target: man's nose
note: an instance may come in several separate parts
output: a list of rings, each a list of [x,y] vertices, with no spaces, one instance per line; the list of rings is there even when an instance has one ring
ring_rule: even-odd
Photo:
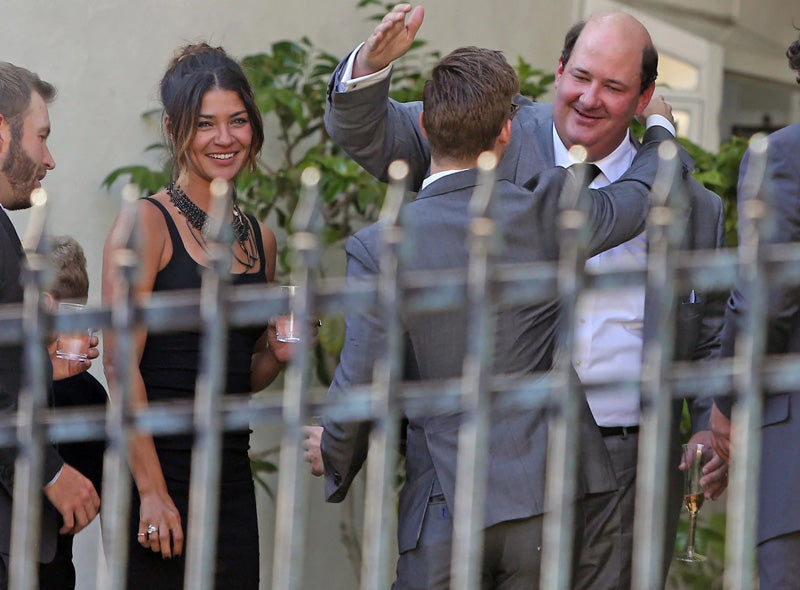
[[[55,168],[56,164],[52,155],[48,147],[46,145],[44,149],[43,159],[42,163],[47,170],[52,170]]]
[[[596,108],[600,106],[600,89],[598,85],[593,83],[587,86],[581,96],[581,104],[588,108]]]

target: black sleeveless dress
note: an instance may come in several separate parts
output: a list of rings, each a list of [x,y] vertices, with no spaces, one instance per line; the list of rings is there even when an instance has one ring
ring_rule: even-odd
[[[254,488],[248,454],[250,430],[224,433],[222,442],[220,502],[215,575],[215,589],[257,590],[259,583],[259,554],[257,519]],[[148,335],[140,363],[140,370],[150,402],[193,398],[200,360],[200,334],[195,330]],[[127,584],[129,590],[183,590],[186,547],[183,556],[165,560],[160,555],[142,547],[136,540],[139,526],[140,501],[135,486],[131,498],[130,531],[131,536]],[[184,538],[188,539],[188,511],[192,434],[153,437],[169,493],[181,516]],[[200,288],[202,266],[189,257],[174,221],[162,204],[151,198],[146,198],[160,209],[166,220],[173,251],[170,261],[156,276],[153,291]],[[266,327],[232,329],[229,333],[226,383],[225,394],[238,394],[250,392],[250,364],[253,347]],[[248,215],[254,231],[260,265],[258,273],[233,274],[232,281],[234,285],[265,283],[265,258],[261,236],[256,220]]]

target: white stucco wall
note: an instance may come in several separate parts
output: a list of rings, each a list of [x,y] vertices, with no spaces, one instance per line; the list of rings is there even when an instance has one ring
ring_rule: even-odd
[[[330,52],[344,54],[371,31],[373,24],[365,19],[375,10],[356,10],[356,0],[278,2],[262,0],[230,0],[226,2],[198,0],[3,0],[2,34],[0,38],[0,58],[31,69],[56,85],[60,94],[51,107],[53,130],[49,144],[58,165],[44,183],[50,197],[50,232],[73,234],[86,248],[91,280],[90,302],[99,301],[102,242],[118,209],[119,194],[106,192],[99,184],[111,169],[131,163],[153,163],[143,149],[159,137],[140,117],[140,113],[157,107],[157,84],[174,49],[188,41],[206,40],[223,46],[236,57],[267,50],[274,41],[306,36]],[[578,10],[562,0],[503,0],[499,2],[452,0],[429,0],[425,5],[427,13],[420,37],[428,40],[431,46],[446,52],[460,45],[473,44],[505,49],[511,62],[520,54],[539,67],[554,68],[564,33]],[[355,587],[351,568],[338,540],[339,507],[321,503],[321,480],[310,481],[309,540],[304,588],[349,589]],[[80,590],[92,589],[98,553],[96,525],[75,541]],[[262,497],[259,514],[264,536],[262,588],[269,588],[274,503]],[[277,441],[277,433],[260,431],[254,439],[254,448],[264,448],[268,440]],[[24,230],[28,214],[20,212],[11,215],[19,230]],[[99,364],[92,370],[102,378]]]
[[[29,68],[59,87],[59,97],[51,107],[53,130],[50,145],[58,166],[44,182],[50,196],[52,230],[74,234],[87,249],[92,279],[99,277],[101,245],[118,206],[119,194],[109,194],[99,186],[106,173],[121,165],[149,161],[142,149],[158,137],[139,117],[142,112],[157,107],[157,84],[174,49],[185,42],[209,39],[238,57],[268,49],[270,44],[281,39],[298,39],[304,35],[334,53],[344,53],[366,36],[373,26],[366,18],[373,10],[355,10],[356,0],[282,2],[258,0],[209,1],[205,0],[27,0],[23,2],[3,1],[3,31],[0,37],[0,58]],[[432,0],[426,4],[427,14],[420,36],[444,52],[464,43],[491,46],[506,50],[511,60],[521,53],[542,67],[554,67],[562,35],[573,16],[558,0],[505,0],[495,3]],[[25,226],[26,214],[13,215],[18,227]],[[93,280],[92,298],[99,293],[99,280]]]
[[[274,41],[307,36],[324,49],[343,55],[370,32],[374,25],[365,19],[373,10],[355,10],[356,0],[296,0],[289,2],[258,0],[29,0],[21,1],[3,0],[0,58],[27,67],[58,86],[60,96],[50,109],[54,132],[49,142],[58,166],[44,182],[50,196],[50,232],[77,236],[87,252],[92,283],[90,301],[98,302],[101,248],[111,222],[118,209],[119,194],[106,192],[99,184],[109,171],[121,165],[151,162],[143,149],[158,136],[140,117],[140,113],[157,107],[157,84],[174,48],[189,41],[207,40],[225,47],[232,55],[240,57],[268,49]],[[473,44],[503,49],[512,63],[521,54],[536,67],[554,69],[565,30],[581,12],[582,0],[427,0],[426,19],[419,36],[444,53],[460,45]],[[310,481],[309,537],[304,588],[348,589],[354,587],[351,569],[338,541],[339,507],[321,503],[321,481]],[[93,588],[95,560],[98,554],[96,529],[80,536],[76,546],[80,590]],[[265,498],[260,504],[264,561],[263,588],[269,588],[274,504]],[[278,440],[276,432],[261,430],[253,440],[258,449]],[[20,230],[25,228],[27,214],[15,212],[12,217]],[[744,4],[760,5],[758,0],[744,0]]]

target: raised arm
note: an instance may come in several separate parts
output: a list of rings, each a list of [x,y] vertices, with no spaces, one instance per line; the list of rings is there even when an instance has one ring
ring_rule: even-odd
[[[396,4],[375,28],[358,52],[354,61],[352,77],[357,78],[380,71],[402,56],[409,50],[422,23],[424,16],[424,10],[421,5],[414,8],[408,3]]]
[[[398,103],[389,99],[390,74],[378,75],[370,83],[346,88],[341,87],[352,55],[344,59],[336,68],[329,83],[326,102],[325,127],[332,139],[366,170],[381,181],[388,181],[387,168],[395,159],[403,159],[410,165],[412,180],[410,189],[417,191],[430,166],[430,155],[427,141],[418,126],[418,116],[422,106],[420,102]],[[412,11],[410,4],[399,4],[385,17],[358,51],[353,60],[351,79],[379,72],[407,51],[422,21],[423,13],[421,6]]]

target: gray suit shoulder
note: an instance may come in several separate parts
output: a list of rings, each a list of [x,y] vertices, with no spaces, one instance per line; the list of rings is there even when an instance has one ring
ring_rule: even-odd
[[[778,130],[769,135],[768,138],[770,147],[786,145],[796,146],[800,144],[800,122],[798,122]]]

